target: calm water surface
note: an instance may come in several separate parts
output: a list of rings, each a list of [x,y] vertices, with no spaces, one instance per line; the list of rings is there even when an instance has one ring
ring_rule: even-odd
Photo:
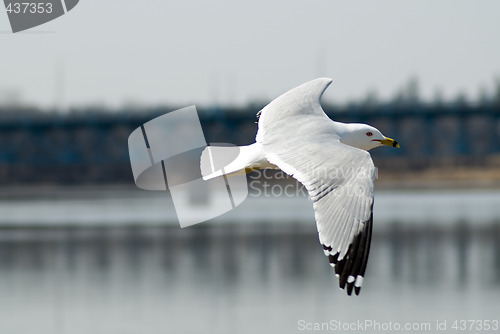
[[[5,224],[0,230],[0,333],[290,333],[347,332],[333,327],[315,331],[302,329],[328,324],[370,322],[381,326],[410,323],[414,326],[430,324],[430,330],[418,330],[413,332],[443,333],[435,327],[446,320],[447,332],[458,332],[451,327],[455,320],[500,320],[500,217],[496,214],[498,194],[485,192],[464,196],[464,202],[476,204],[478,221],[471,209],[455,218],[456,211],[465,209],[449,198],[458,194],[441,194],[444,212],[440,212],[433,194],[407,194],[425,217],[409,212],[406,219],[402,206],[414,207],[401,195],[387,194],[380,196],[379,213],[364,285],[360,296],[349,297],[337,287],[338,283],[318,242],[314,224],[298,213],[287,224],[239,217],[181,229],[174,224],[119,224],[119,220],[107,224],[89,219],[89,225],[59,223],[46,227],[35,218],[18,224]],[[78,205],[99,217],[99,206],[72,199]],[[302,206],[283,200],[281,208],[286,216]],[[1,202],[0,206],[9,207],[12,222],[17,201]],[[36,200],[45,213],[42,221],[50,221],[51,206],[45,207]],[[391,332],[387,330],[370,327],[349,332]],[[386,211],[396,199],[401,202],[393,215]],[[55,220],[61,219],[60,212],[54,212]],[[132,202],[124,202],[130,208]]]

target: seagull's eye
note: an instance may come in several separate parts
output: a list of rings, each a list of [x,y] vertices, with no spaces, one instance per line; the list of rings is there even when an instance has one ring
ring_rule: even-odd
[[[371,132],[366,132],[366,136],[370,136],[369,137],[373,135],[373,133]]]

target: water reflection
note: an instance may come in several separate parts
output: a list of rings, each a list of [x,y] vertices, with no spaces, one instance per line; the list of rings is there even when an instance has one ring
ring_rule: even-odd
[[[359,297],[348,297],[336,287],[338,283],[318,243],[315,227],[297,223],[289,225],[258,224],[200,225],[185,229],[175,227],[57,228],[2,229],[0,235],[0,332],[25,333],[218,333],[295,332],[298,320],[314,321],[376,319],[419,321],[433,321],[447,319],[493,319],[498,316],[500,289],[500,222],[475,227],[471,222],[460,222],[453,228],[443,228],[432,224],[416,226],[396,222],[374,236],[364,289]]]

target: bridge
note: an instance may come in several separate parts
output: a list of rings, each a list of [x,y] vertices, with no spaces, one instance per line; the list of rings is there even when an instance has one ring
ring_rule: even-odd
[[[0,180],[1,184],[40,183],[133,183],[129,161],[127,143],[129,134],[136,128],[155,117],[176,109],[164,107],[155,109],[110,111],[91,110],[63,113],[16,109],[0,109]],[[376,149],[371,152],[377,165],[386,168],[419,169],[444,166],[500,166],[500,105],[491,103],[474,106],[458,103],[435,105],[411,104],[355,105],[340,107],[324,106],[326,113],[332,118],[339,121],[368,123],[378,128],[387,136],[397,139],[401,145],[400,149]],[[207,142],[223,142],[241,145],[253,143],[257,127],[255,114],[263,106],[253,106],[245,108],[199,108],[198,111]]]

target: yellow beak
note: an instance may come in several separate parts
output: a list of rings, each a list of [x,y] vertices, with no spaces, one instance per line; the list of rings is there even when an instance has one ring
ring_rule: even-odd
[[[379,140],[381,144],[393,147],[400,148],[400,146],[398,142],[393,139],[386,137],[385,140]]]

